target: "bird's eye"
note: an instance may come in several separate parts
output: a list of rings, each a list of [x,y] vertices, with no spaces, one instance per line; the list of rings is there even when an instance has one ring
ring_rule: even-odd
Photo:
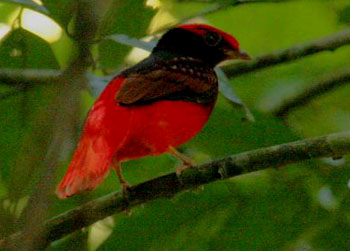
[[[218,45],[222,38],[219,34],[210,32],[205,35],[205,40],[206,44],[210,46],[214,46]]]

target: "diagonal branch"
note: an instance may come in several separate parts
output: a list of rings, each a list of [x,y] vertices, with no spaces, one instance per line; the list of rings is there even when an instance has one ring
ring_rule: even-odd
[[[288,113],[297,108],[306,105],[314,99],[336,88],[338,88],[350,82],[350,68],[348,67],[343,69],[342,69],[327,75],[322,78],[299,92],[293,96],[285,99],[282,103],[273,108],[271,112],[274,116],[281,117],[285,117]]]
[[[242,153],[201,165],[196,168],[185,169],[179,178],[173,173],[153,179],[132,187],[128,196],[128,200],[123,199],[121,193],[117,192],[103,197],[87,203],[70,211],[64,213],[44,222],[44,224],[37,227],[36,231],[44,233],[48,242],[52,242],[106,217],[114,214],[122,212],[127,208],[132,208],[155,199],[165,197],[171,197],[182,191],[197,187],[201,185],[251,172],[273,167],[274,168],[289,164],[311,159],[324,157],[339,156],[350,153],[350,132],[342,132],[344,133],[333,134],[259,149]],[[24,233],[19,232],[10,236],[6,239],[0,241],[0,248],[7,247],[10,243],[22,241]]]
[[[224,72],[226,73],[228,77],[232,77],[246,73],[255,71],[261,69],[280,64],[289,62],[311,55],[321,52],[326,51],[333,51],[337,49],[342,46],[350,44],[350,29],[346,29],[341,31],[327,36],[320,39],[315,40],[300,44],[295,45],[287,49],[283,50],[276,51],[270,54],[266,54],[258,57],[251,61],[234,64],[227,66],[223,67]]]

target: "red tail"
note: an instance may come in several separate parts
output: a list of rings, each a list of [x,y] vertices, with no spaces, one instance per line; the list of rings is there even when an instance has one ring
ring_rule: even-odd
[[[98,184],[102,182],[104,178],[108,175],[110,167],[110,163],[113,156],[113,152],[107,150],[109,149],[104,147],[104,151],[99,151],[100,147],[97,146],[102,143],[103,139],[91,140],[91,138],[83,137],[80,142],[75,152],[72,160],[67,172],[65,176],[57,188],[56,193],[59,198],[63,199],[71,196],[77,193],[87,190],[91,190],[95,188]]]
[[[130,114],[128,108],[117,106],[115,102],[115,94],[125,79],[119,77],[110,82],[93,106],[89,113],[83,130],[81,139],[65,176],[57,188],[56,193],[59,198],[63,199],[83,191],[94,189],[108,174],[110,167],[111,161],[118,148],[124,141],[130,126]]]

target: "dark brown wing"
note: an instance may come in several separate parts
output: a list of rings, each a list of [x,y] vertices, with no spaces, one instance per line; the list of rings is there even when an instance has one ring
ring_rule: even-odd
[[[183,90],[186,88],[186,75],[181,74],[171,73],[165,70],[156,70],[145,74],[132,74],[127,77],[118,92],[116,98],[117,102],[124,104],[132,104],[138,102],[147,101],[164,96],[166,96],[171,93]]]
[[[189,66],[180,67],[175,65],[169,66],[168,64],[168,68],[162,69],[158,69],[145,73],[140,74],[140,73],[129,74],[126,78],[123,84],[116,95],[116,101],[122,104],[127,105],[161,99],[178,99],[191,100],[202,103],[206,102],[202,97],[206,99],[217,92],[217,79],[213,70],[207,70],[204,72],[197,73]]]

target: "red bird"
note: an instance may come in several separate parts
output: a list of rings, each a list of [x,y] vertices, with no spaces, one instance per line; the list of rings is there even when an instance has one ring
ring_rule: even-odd
[[[90,111],[85,124],[81,138],[67,172],[56,191],[59,198],[63,199],[82,191],[94,189],[108,175],[110,168],[115,168],[124,191],[129,187],[121,173],[121,162],[149,155],[156,155],[167,152],[176,156],[182,160],[185,165],[191,165],[191,161],[173,148],[186,142],[197,134],[207,122],[217,98],[218,90],[218,80],[213,68],[222,61],[229,59],[249,59],[248,55],[239,49],[239,45],[236,39],[232,36],[211,26],[199,24],[180,25],[170,30],[163,35],[149,57],[132,67],[124,71],[110,82],[96,101]]]

